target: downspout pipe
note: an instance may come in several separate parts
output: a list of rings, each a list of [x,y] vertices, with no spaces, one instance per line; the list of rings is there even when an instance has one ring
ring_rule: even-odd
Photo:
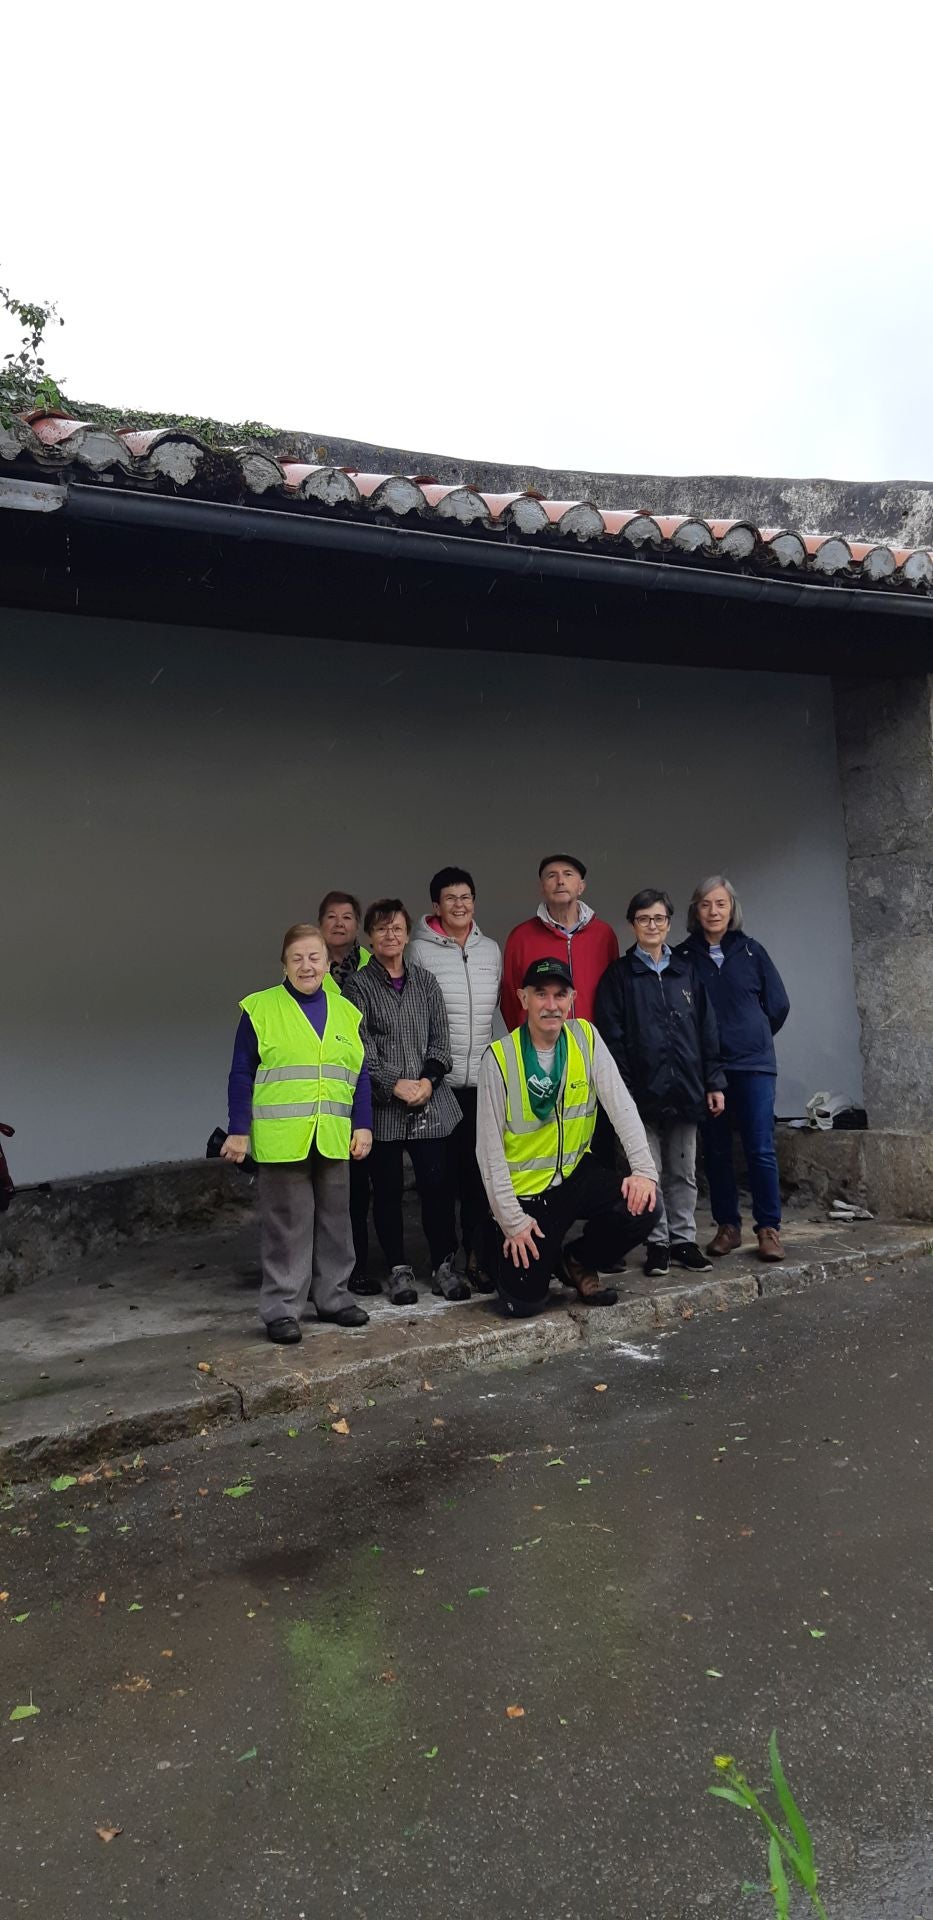
[[[325,550],[389,560],[475,568],[544,582],[548,578],[651,592],[673,592],[780,605],[800,611],[832,611],[930,620],[933,616],[933,596],[767,578],[742,573],[578,551],[559,551],[481,534],[453,535],[419,527],[390,527],[340,519],[298,510],[290,512],[69,483],[62,488],[64,521],[102,527],[125,527]]]

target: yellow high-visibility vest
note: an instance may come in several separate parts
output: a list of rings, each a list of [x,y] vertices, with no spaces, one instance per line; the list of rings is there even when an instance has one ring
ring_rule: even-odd
[[[282,985],[247,996],[240,1004],[252,1022],[258,1039],[260,1060],[254,1083],[250,1151],[256,1162],[291,1163],[306,1159],[313,1141],[324,1158],[349,1159],[353,1097],[364,1055],[359,1033],[361,1014],[339,994],[328,994],[324,1035],[320,1038],[296,1001]]]
[[[597,1104],[592,1072],[594,1045],[592,1024],[584,1020],[567,1020],[564,1030],[567,1037],[567,1070],[553,1116],[544,1123],[536,1117],[530,1104],[524,1070],[519,1028],[490,1045],[503,1077],[506,1093],[506,1116],[502,1143],[515,1194],[520,1197],[541,1193],[551,1185],[558,1172],[566,1180],[589,1149],[595,1128]]]

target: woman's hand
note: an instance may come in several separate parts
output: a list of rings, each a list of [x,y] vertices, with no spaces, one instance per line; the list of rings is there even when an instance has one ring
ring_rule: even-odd
[[[350,1146],[350,1157],[356,1161],[362,1161],[369,1155],[372,1146],[373,1136],[371,1130],[360,1128],[354,1130],[351,1135]]]
[[[219,1158],[241,1165],[249,1151],[249,1136],[229,1134],[220,1150]]]
[[[709,1091],[706,1095],[706,1102],[710,1115],[715,1117],[723,1114],[725,1103],[724,1091]]]
[[[408,1107],[419,1107],[425,1104],[434,1091],[431,1081],[423,1078],[419,1080],[401,1079],[396,1082],[393,1091],[394,1095]]]

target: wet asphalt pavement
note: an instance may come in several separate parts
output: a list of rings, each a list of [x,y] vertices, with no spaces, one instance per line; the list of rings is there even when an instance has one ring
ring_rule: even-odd
[[[0,1911],[52,1920],[109,1915],[394,1920],[461,1915],[707,1920],[772,1915],[769,1896],[740,1889],[768,1878],[753,1819],[706,1796],[714,1751],[735,1753],[761,1784],[769,1731],[777,1727],[788,1774],[813,1829],[829,1920],[933,1920],[933,1724],[930,1657],[933,1614],[933,1261],[712,1318],[626,1350],[456,1378],[350,1415],[348,1437],[288,1415],[158,1450],[113,1477],[59,1490],[19,1488],[0,1499],[0,1729]]]

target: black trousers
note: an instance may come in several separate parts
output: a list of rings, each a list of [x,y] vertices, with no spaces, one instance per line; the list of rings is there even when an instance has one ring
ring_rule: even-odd
[[[368,1268],[369,1243],[368,1220],[370,1201],[370,1173],[368,1160],[356,1161],[351,1159],[349,1163],[349,1205],[354,1254],[354,1275],[365,1278]]]
[[[466,1254],[475,1253],[479,1260],[483,1251],[483,1224],[488,1213],[488,1205],[476,1156],[477,1091],[474,1087],[453,1088],[463,1118],[448,1141],[451,1158],[454,1189],[460,1212],[460,1238]]]
[[[540,1257],[530,1260],[528,1271],[503,1255],[503,1234],[494,1220],[489,1221],[487,1269],[508,1312],[519,1315],[535,1313],[546,1303],[551,1278],[561,1256],[564,1239],[575,1221],[585,1220],[584,1233],[572,1242],[572,1254],[587,1271],[605,1271],[634,1247],[647,1241],[658,1220],[657,1206],[637,1216],[629,1212],[621,1193],[621,1176],[595,1163],[588,1152],[568,1179],[539,1195],[520,1198],[523,1211],[536,1219],[545,1237],[535,1243]]]
[[[373,1218],[376,1233],[389,1268],[405,1263],[403,1216],[403,1156],[407,1151],[412,1165],[421,1207],[422,1222],[433,1270],[456,1249],[456,1227],[449,1139],[398,1142],[374,1141],[368,1161],[373,1195]]]

